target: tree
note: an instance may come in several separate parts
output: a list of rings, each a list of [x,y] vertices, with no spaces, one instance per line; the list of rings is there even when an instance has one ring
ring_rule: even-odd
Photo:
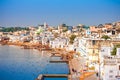
[[[104,35],[100,38],[106,39],[104,40],[111,39],[108,35]]]
[[[0,30],[3,32],[13,32],[17,31],[26,30],[28,31],[30,29],[26,27],[6,27],[8,28],[5,27]]]
[[[70,43],[73,44],[73,42],[76,37],[76,35],[72,35],[68,38],[70,39]]]
[[[116,55],[117,52],[117,48],[120,48],[120,44],[116,44],[118,45],[115,45],[111,53],[111,55]]]

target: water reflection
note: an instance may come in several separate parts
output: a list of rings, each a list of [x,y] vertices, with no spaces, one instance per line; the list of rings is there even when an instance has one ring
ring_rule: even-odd
[[[28,49],[21,49],[20,47],[12,46],[0,46],[0,80],[35,80],[39,74],[46,73],[60,73],[67,74],[68,72],[67,65],[65,64],[51,64],[49,63],[50,55],[48,52],[44,51],[40,52],[36,50]],[[55,69],[56,71],[53,70]]]

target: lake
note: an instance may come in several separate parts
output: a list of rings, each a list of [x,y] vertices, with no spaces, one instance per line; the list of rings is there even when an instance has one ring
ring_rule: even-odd
[[[69,72],[68,65],[65,63],[49,63],[50,56],[50,52],[45,51],[41,51],[41,52],[37,50],[33,49],[21,49],[21,48],[17,46],[13,46],[3,45],[5,46],[0,46],[0,80],[35,80],[38,76],[40,74],[68,74]],[[53,78],[53,80],[67,80],[67,78]],[[52,80],[52,78],[47,78],[44,80]]]

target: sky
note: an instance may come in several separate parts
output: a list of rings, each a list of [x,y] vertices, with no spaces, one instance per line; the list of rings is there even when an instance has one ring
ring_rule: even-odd
[[[120,0],[0,0],[0,26],[35,26],[39,24],[43,24],[45,22],[49,25],[56,26],[60,24],[64,23],[71,26],[80,24],[91,25],[96,25],[118,21],[120,20]]]

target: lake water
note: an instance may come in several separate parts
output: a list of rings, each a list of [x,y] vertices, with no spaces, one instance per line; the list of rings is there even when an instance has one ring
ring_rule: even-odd
[[[41,52],[37,51],[39,50],[26,49],[22,49],[19,47],[15,46],[11,46],[3,45],[5,46],[0,46],[0,80],[35,80],[38,76],[40,74],[67,74],[69,73],[68,66],[66,63],[49,63],[50,55],[50,53],[45,51]],[[54,79],[56,78],[54,78],[53,80],[68,80],[65,78],[61,79],[59,78]],[[52,80],[52,77],[51,79],[47,78],[44,80]]]
[[[68,80],[68,79],[64,77],[59,77],[61,78],[46,78],[43,80]]]

